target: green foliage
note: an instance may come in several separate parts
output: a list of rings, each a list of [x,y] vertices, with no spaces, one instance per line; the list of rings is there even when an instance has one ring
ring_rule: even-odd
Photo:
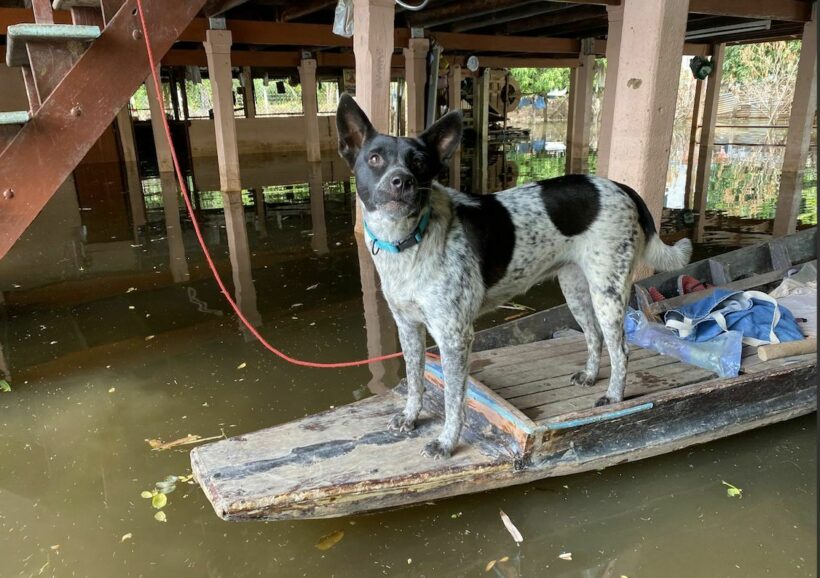
[[[511,74],[518,82],[521,88],[522,94],[545,94],[555,89],[560,90],[568,88],[569,84],[569,68],[514,68],[510,70]]]
[[[726,47],[723,68],[723,82],[730,86],[734,86],[746,83],[755,83],[769,79],[780,71],[793,77],[796,72],[802,42],[798,40],[791,41],[736,45]]]

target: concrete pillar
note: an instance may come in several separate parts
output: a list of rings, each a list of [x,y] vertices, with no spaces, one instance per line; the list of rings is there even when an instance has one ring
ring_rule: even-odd
[[[703,88],[704,80],[696,80],[696,85],[694,99],[687,159],[686,178],[684,192],[684,206],[690,210],[693,206],[693,199],[692,197],[697,154],[698,130],[701,121]]]
[[[138,169],[138,164],[131,115],[127,105],[121,109],[116,118],[117,126],[126,174],[128,196],[129,200],[135,241],[139,239],[139,229],[146,224],[146,218],[143,191]]]
[[[715,127],[719,101],[725,45],[721,44],[713,46],[713,60],[715,64],[712,74],[708,77],[698,152],[697,168],[693,194],[693,208],[698,214],[695,230],[694,240],[698,242],[702,241],[705,228],[705,216],[714,147]]]
[[[569,109],[571,113],[568,125],[567,140],[566,172],[570,174],[575,173],[588,173],[588,165],[590,134],[592,119],[592,99],[595,56],[591,54],[584,54],[580,60],[580,65],[572,70],[569,98],[571,102]]]
[[[491,70],[487,68],[479,75],[474,77],[473,102],[473,120],[476,133],[475,156],[473,170],[473,194],[484,194],[487,190],[488,141],[489,92]]]
[[[389,117],[390,113],[389,96],[391,72],[391,61],[394,45],[394,28],[395,6],[394,0],[353,0],[355,28],[353,40],[356,70],[356,101],[367,115],[376,130],[386,134],[389,130]],[[357,205],[355,232],[362,236],[363,230],[360,209]]]
[[[305,124],[307,162],[317,162],[321,160],[318,114],[316,71],[317,63],[315,59],[303,59],[298,67],[300,79],[304,120]]]
[[[327,255],[329,252],[327,236],[327,229],[325,215],[323,179],[321,162],[312,162],[308,164],[308,180],[310,195],[312,234],[311,244],[313,251],[320,255]]]
[[[614,89],[611,142],[606,154],[607,177],[634,188],[644,199],[656,223],[660,223],[671,144],[682,51],[687,20],[688,0],[625,0],[621,40],[617,58],[619,62],[615,82],[607,85],[607,91]]]
[[[782,236],[795,232],[802,194],[802,185],[810,140],[813,119],[816,114],[817,42],[816,5],[811,20],[804,25],[798,73],[791,110],[779,190],[779,194],[773,230],[773,236]]]
[[[406,98],[407,102],[407,136],[414,137],[422,133],[425,127],[425,92],[427,77],[427,56],[430,44],[429,40],[425,38],[410,38],[408,44],[408,48],[404,48],[405,68],[405,77],[407,88]]]
[[[151,122],[162,191],[164,218],[166,231],[166,237],[169,249],[169,265],[173,280],[178,283],[189,281],[189,272],[185,254],[179,212],[179,191],[170,150],[167,139],[162,119],[166,114],[162,95],[158,95],[154,89],[153,82],[149,76],[146,86],[151,118]]]
[[[611,147],[615,99],[617,88],[617,78],[619,66],[619,56],[623,24],[623,5],[613,6],[607,5],[608,29],[606,51],[606,61],[607,65],[601,114],[601,122],[598,139],[597,175],[607,177],[608,171],[609,151]]]
[[[449,111],[461,110],[461,93],[462,71],[460,65],[451,65],[449,72],[449,98],[448,96]],[[450,161],[449,172],[449,186],[454,189],[460,190],[461,184],[461,146],[459,146]]]
[[[251,67],[245,66],[242,70],[242,74],[244,86],[244,97],[243,99],[246,118],[251,119],[256,117],[255,97]]]
[[[255,326],[261,326],[261,317],[257,309],[255,289],[251,273],[250,254],[242,196],[235,119],[233,109],[233,92],[230,54],[232,39],[230,30],[207,30],[204,45],[206,53],[213,100],[217,155],[225,220],[236,302],[249,322]]]

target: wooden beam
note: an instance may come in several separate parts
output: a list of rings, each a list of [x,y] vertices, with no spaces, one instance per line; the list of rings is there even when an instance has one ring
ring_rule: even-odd
[[[470,18],[487,15],[510,8],[519,8],[529,4],[533,4],[541,0],[529,0],[525,1],[517,0],[474,0],[470,2],[455,2],[436,8],[427,8],[421,11],[407,14],[406,19],[411,27],[434,27],[462,20],[466,17]]]
[[[534,30],[556,26],[563,26],[570,23],[577,22],[593,18],[600,18],[605,16],[605,12],[598,8],[587,7],[574,10],[563,10],[557,13],[548,13],[533,17],[520,20],[507,24],[504,28],[504,34],[508,34],[512,35]]]
[[[697,136],[701,116],[702,108],[703,86],[705,82],[702,80],[696,80],[693,108],[688,149],[686,175],[684,194],[684,206],[690,210],[693,205],[693,195],[692,195],[695,173],[697,150]]]
[[[796,229],[797,220],[802,197],[803,179],[811,137],[813,121],[817,113],[816,85],[817,77],[817,23],[813,20],[805,24],[803,35],[800,58],[792,105],[779,189],[779,193],[773,230],[773,236],[781,236],[793,233]]]
[[[811,19],[812,3],[799,0],[690,0],[689,7],[689,13],[757,19],[765,19],[800,22],[807,22]]]
[[[535,4],[525,6],[521,8],[510,9],[493,13],[493,14],[467,18],[461,20],[451,26],[451,32],[466,32],[481,28],[498,27],[509,22],[518,21],[547,13],[562,11],[567,10],[568,6],[556,6],[550,3],[539,2]]]
[[[33,10],[24,8],[0,8],[0,35],[6,35],[8,26],[21,23],[33,23],[35,19]],[[70,12],[66,10],[56,10],[52,11],[54,24],[72,24],[72,20]]]
[[[531,57],[479,56],[480,66],[485,66],[491,68],[574,68],[580,65],[580,58],[565,58]],[[446,55],[445,58],[451,65],[456,64],[463,67],[466,67],[467,56],[459,55]],[[469,71],[462,70],[462,74],[469,75]]]
[[[301,60],[300,52],[279,51],[275,52],[263,51],[234,50],[231,54],[232,66],[249,66],[263,68],[297,68]],[[189,65],[205,67],[207,64],[205,52],[201,49],[175,49],[168,52],[162,60],[163,66],[185,66]],[[355,58],[352,53],[335,53],[319,52],[316,56],[318,68],[355,68]],[[391,58],[391,68],[402,69],[404,65],[402,56],[394,54]]]
[[[247,0],[207,0],[202,10],[203,14],[208,17],[216,17],[231,9],[247,2]]]
[[[308,0],[286,7],[282,12],[282,20],[288,22],[306,16],[333,6],[337,3],[337,0]]]
[[[715,129],[719,100],[725,45],[719,43],[713,50],[713,61],[715,65],[712,73],[708,78],[704,106],[696,174],[693,195],[693,208],[698,214],[694,237],[695,241],[700,242],[704,236],[705,226],[705,213],[707,202],[714,145]]]
[[[494,52],[544,54],[550,53],[561,54],[577,54],[580,50],[580,41],[575,39],[540,37],[483,35],[428,31],[427,36],[433,38],[447,51],[460,50],[478,52]]]

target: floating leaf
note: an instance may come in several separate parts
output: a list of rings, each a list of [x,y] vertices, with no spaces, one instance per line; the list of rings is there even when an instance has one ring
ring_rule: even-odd
[[[730,497],[735,497],[742,498],[743,490],[725,481],[721,481],[723,485],[727,486],[727,495]]]
[[[164,511],[159,511],[154,514],[154,519],[160,522],[165,522],[168,520]]]
[[[204,438],[198,435],[188,434],[187,436],[168,442],[164,442],[159,439],[147,439],[145,440],[153,450],[164,450],[171,449],[177,446],[186,445],[225,438],[224,430],[221,434]]]
[[[110,387],[112,388],[109,388],[108,392],[111,393],[112,393],[116,391],[116,388],[114,387]]]
[[[499,563],[503,563],[508,561],[509,560],[509,556],[504,556],[498,560]]]
[[[309,291],[315,289],[319,286],[319,283],[314,284],[306,288],[306,291]]]
[[[162,493],[157,493],[152,496],[152,506],[157,509],[163,508],[167,503],[167,496]]]
[[[176,484],[168,482],[158,482],[156,485],[159,494],[169,494],[173,492],[176,488]]]
[[[149,499],[153,497],[154,494],[152,492],[148,491],[142,491],[140,495],[141,495],[141,497],[145,499]]]
[[[462,512],[458,512],[450,515],[451,518],[454,519],[458,518],[462,516]]]
[[[507,515],[503,510],[499,510],[502,522],[503,522],[506,528],[518,546],[524,539],[520,532]]]
[[[185,476],[185,475],[177,477],[179,483],[185,483],[190,482],[193,478],[193,474],[192,474]]]
[[[144,339],[146,342],[154,339],[155,337],[155,335],[148,335],[150,336],[146,336]]]
[[[4,379],[0,379],[0,392],[11,392],[11,387],[8,381]]]
[[[121,543],[131,539],[132,537],[132,533],[129,532],[129,533],[124,534],[121,538]]]
[[[572,553],[570,552],[564,552],[558,555],[559,558],[566,561],[572,561]]]
[[[239,370],[243,369],[247,366],[246,362],[242,362],[237,366],[237,370]]]
[[[485,567],[485,572],[488,572],[493,569],[497,561],[496,559],[489,561]]]
[[[319,541],[315,546],[318,550],[327,550],[331,548],[341,541],[344,536],[344,530],[338,530],[322,537]]]

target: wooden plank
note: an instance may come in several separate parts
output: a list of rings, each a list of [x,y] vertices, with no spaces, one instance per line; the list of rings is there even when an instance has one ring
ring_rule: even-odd
[[[4,256],[70,173],[113,120],[149,72],[146,52],[132,35],[135,25],[132,11],[136,9],[136,0],[129,0],[111,21],[101,36],[90,46],[31,119],[0,154],[0,182],[5,190],[15,191],[12,197],[0,199],[0,259]],[[163,55],[177,38],[182,28],[198,11],[205,0],[169,4],[160,0],[144,0],[143,5],[154,48],[158,56]],[[97,90],[88,90],[89,82],[106,77],[106,83]],[[59,154],[36,154],[36,151],[59,151]]]
[[[752,1],[746,0],[689,0],[689,13],[757,19],[766,19],[799,22],[808,22],[811,18],[811,3],[800,0],[756,0]]]
[[[502,36],[426,31],[427,36],[433,38],[444,48],[445,52],[451,50],[461,50],[479,52],[523,53],[540,54],[576,54],[580,52],[581,44],[579,40],[562,38],[515,36]]]
[[[580,60],[575,57],[568,58],[552,57],[527,57],[505,56],[486,56],[482,55],[480,58],[480,66],[491,68],[515,68],[520,67],[543,68],[574,68],[580,66]],[[449,63],[465,67],[468,56],[460,55],[448,55],[446,57]],[[464,74],[470,74],[465,69]]]
[[[730,280],[722,264],[718,261],[714,259],[708,259],[707,262],[709,267],[711,283],[714,285],[721,286],[728,284]],[[775,267],[779,269],[781,267]]]
[[[20,23],[29,23],[35,20],[33,9],[23,8],[10,8],[4,7],[0,9],[0,35],[6,35],[9,26]],[[66,10],[55,10],[52,12],[54,24],[72,24],[70,12]]]
[[[579,385],[570,385],[568,380],[560,379],[565,376],[545,380],[542,390],[529,394],[510,397],[508,401],[531,417],[533,408],[562,402],[580,397],[594,396],[591,406],[604,393],[609,384],[610,376],[610,367],[602,368],[599,380],[591,387]],[[656,354],[639,359],[633,362],[627,375],[627,385],[647,381],[655,382],[681,370],[679,366],[683,365],[677,359]]]
[[[772,268],[776,270],[788,270],[791,266],[791,260],[788,253],[788,249],[783,238],[775,238],[767,244],[771,256]]]

